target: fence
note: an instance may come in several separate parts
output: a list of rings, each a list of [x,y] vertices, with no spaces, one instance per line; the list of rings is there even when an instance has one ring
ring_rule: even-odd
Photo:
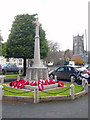
[[[38,103],[39,102],[38,89],[37,88],[35,89],[33,90],[35,91],[31,90],[23,92],[18,93],[20,92],[16,92],[10,91],[2,87],[4,86],[0,85],[0,94],[1,92],[0,96],[0,100],[2,100],[3,92],[6,91],[10,92],[11,93],[21,94],[31,92],[33,91],[34,93],[34,103]],[[70,95],[72,100],[76,99],[75,98],[74,84],[71,84],[70,87],[68,87],[64,90],[57,92],[53,93],[46,91],[40,91],[48,94],[56,94],[63,93],[69,90],[70,88]],[[88,84],[85,80],[83,83],[83,89],[80,91],[84,91],[83,90],[87,93],[88,93]],[[13,89],[14,89],[14,88],[13,87]],[[36,92],[36,93],[35,94],[35,92]]]

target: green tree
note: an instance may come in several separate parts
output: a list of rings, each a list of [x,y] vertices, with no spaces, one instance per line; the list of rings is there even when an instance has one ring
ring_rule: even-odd
[[[12,27],[7,41],[6,56],[4,57],[11,58],[9,57],[19,58],[23,58],[24,60],[24,77],[26,74],[26,59],[29,59],[27,58],[32,59],[34,56],[34,50],[35,34],[35,24],[34,26],[33,21],[34,21],[37,19],[35,18],[36,14],[32,15],[26,14],[22,14],[24,15],[18,15],[16,16],[14,21],[12,25]],[[47,56],[48,52],[48,45],[47,41],[45,37],[45,32],[42,28],[41,26],[40,28],[40,50],[41,58],[43,59]]]
[[[3,42],[5,43],[2,43],[2,55],[4,56],[8,56],[6,54],[7,42]]]

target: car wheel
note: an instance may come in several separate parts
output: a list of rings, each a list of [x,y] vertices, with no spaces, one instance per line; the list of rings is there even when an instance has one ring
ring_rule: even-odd
[[[75,82],[76,78],[73,74],[71,77],[70,75],[70,82]]]
[[[51,74],[49,77],[51,78],[49,79],[54,79],[54,75]]]

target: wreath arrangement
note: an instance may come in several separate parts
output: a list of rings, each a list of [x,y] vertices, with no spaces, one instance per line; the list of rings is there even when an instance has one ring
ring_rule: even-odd
[[[11,81],[9,85],[13,88],[17,88],[21,89],[24,88],[24,85],[28,85],[29,83],[30,82],[23,79],[21,79],[19,80]]]
[[[59,81],[57,81],[54,79],[41,80],[35,81],[30,81],[32,82],[22,79],[19,80],[11,81],[9,85],[13,88],[17,88],[21,89],[25,87],[23,86],[26,85],[34,86],[38,85],[38,89],[41,91],[45,90],[44,89],[44,85],[48,85],[58,83],[58,87],[64,87],[64,83]]]

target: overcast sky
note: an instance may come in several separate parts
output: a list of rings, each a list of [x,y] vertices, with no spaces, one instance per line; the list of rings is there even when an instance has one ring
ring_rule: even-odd
[[[14,17],[19,14],[24,14],[28,13],[29,14],[33,14],[38,13],[39,20],[42,25],[43,28],[46,32],[46,38],[51,41],[58,42],[60,46],[61,50],[72,49],[73,41],[73,35],[77,35],[79,33],[80,35],[84,34],[85,36],[85,30],[86,28],[86,33],[88,33],[88,0],[1,0],[0,3],[0,26],[1,34],[5,42],[7,39],[9,34],[9,30],[10,30],[12,25],[12,21],[14,21]]]

